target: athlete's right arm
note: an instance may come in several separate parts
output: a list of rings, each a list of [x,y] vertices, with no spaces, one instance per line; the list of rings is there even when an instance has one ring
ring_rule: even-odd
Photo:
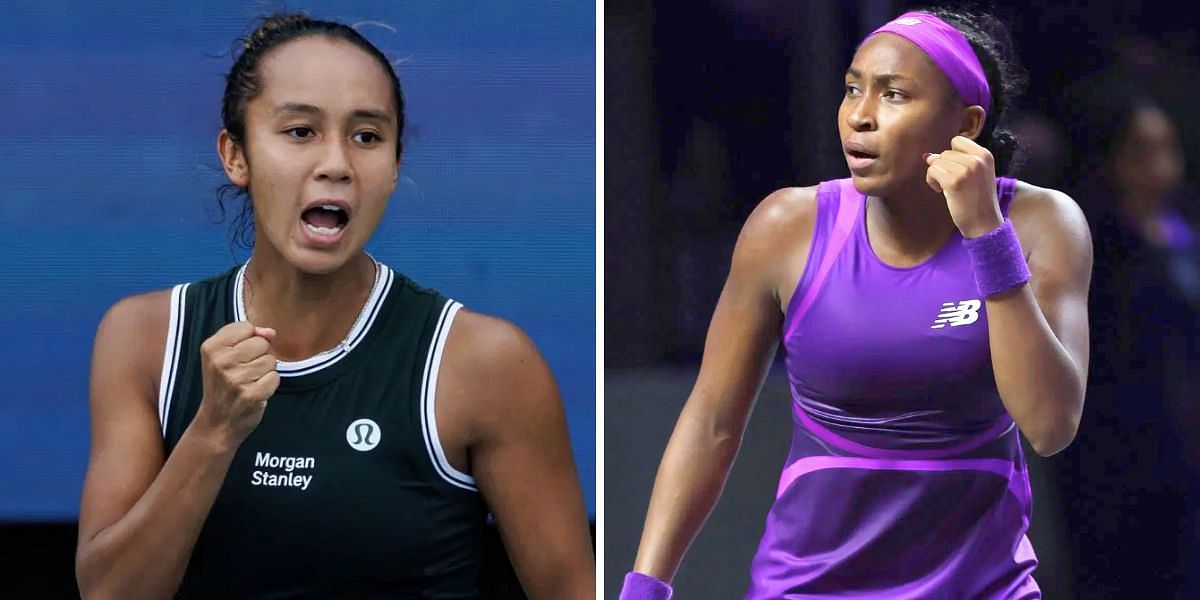
[[[634,570],[670,582],[685,553],[717,501],[739,447],[745,427],[779,342],[782,312],[806,260],[815,214],[815,189],[788,188],[769,195],[747,219],[736,244],[729,274],[708,329],[700,372],[668,444],[658,470]]]
[[[279,382],[268,349],[272,330],[256,328],[244,322],[226,325],[202,345],[205,400],[168,459],[164,460],[163,440],[157,413],[157,391],[168,322],[170,291],[128,297],[114,305],[102,319],[95,340],[90,388],[92,447],[81,503],[76,561],[76,577],[83,598],[170,598],[179,586],[198,534],[216,497],[237,447],[261,417],[262,407]]]

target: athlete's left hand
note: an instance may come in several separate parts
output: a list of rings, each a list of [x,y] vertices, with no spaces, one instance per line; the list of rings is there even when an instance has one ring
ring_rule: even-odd
[[[988,150],[967,137],[955,136],[951,141],[951,149],[940,153],[928,154],[925,159],[928,166],[926,181],[931,188],[945,196],[953,221],[965,238],[974,238],[985,234],[1003,224],[1003,216],[1000,210],[997,196],[993,156]]]

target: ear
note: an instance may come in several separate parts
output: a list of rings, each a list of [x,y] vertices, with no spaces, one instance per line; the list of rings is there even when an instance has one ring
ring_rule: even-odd
[[[394,187],[398,180],[398,176],[402,165],[402,155],[399,157],[397,157],[394,171],[393,172],[393,180],[392,182]]]
[[[232,184],[244,188],[249,186],[249,173],[243,145],[235,141],[227,129],[222,129],[218,137],[217,149],[225,172]]]
[[[978,105],[972,105],[965,109],[963,117],[958,134],[974,141],[980,135],[986,119],[986,114],[983,108]]]

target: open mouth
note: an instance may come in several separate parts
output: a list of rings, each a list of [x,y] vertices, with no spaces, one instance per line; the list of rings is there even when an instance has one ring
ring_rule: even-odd
[[[878,158],[878,155],[865,152],[857,150],[847,150],[846,153],[850,156],[857,159],[873,159]]]
[[[333,236],[339,234],[349,222],[349,215],[343,208],[330,204],[324,204],[307,209],[302,213],[301,217],[305,227],[312,233],[323,236]]]

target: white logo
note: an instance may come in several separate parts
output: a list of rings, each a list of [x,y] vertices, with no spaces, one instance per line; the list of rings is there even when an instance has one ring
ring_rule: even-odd
[[[958,303],[950,302],[944,303],[931,329],[943,328],[948,323],[952,326],[962,326],[971,324],[977,321],[979,317],[979,310],[982,304],[980,300],[973,299],[962,301]]]
[[[257,486],[298,488],[303,491],[307,489],[314,478],[314,474],[304,474],[303,471],[315,471],[315,458],[308,457],[274,456],[268,452],[256,452],[254,467],[262,468],[252,473],[251,484]],[[276,470],[274,472],[264,469]]]
[[[361,418],[351,423],[347,429],[346,434],[346,439],[349,445],[356,450],[365,452],[374,449],[379,443],[381,436],[381,429],[377,423],[370,419],[366,418]]]
[[[907,18],[899,19],[893,22],[899,25],[909,26],[913,26],[922,23],[921,19],[913,17],[909,17]]]

